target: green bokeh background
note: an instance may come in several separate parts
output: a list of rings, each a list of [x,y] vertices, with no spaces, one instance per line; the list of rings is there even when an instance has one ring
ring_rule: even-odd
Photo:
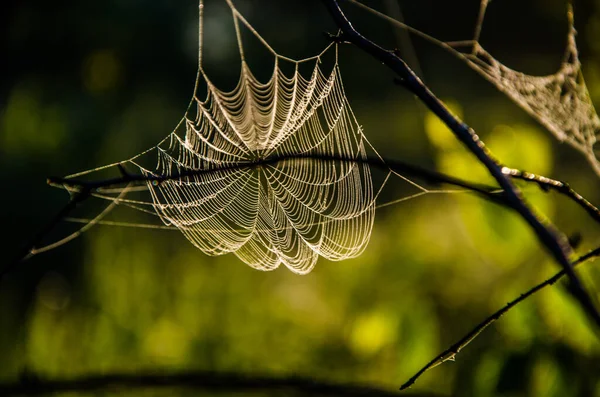
[[[494,310],[559,270],[523,222],[511,212],[470,194],[431,194],[379,209],[368,249],[356,259],[339,262],[320,261],[309,276],[297,276],[283,268],[267,273],[252,270],[232,255],[210,258],[197,251],[179,232],[98,226],[69,244],[24,262],[0,284],[0,381],[9,382],[31,371],[47,378],[147,371],[210,370],[286,376],[296,375],[337,382],[355,381],[393,389]],[[197,47],[197,5],[195,1],[141,0],[90,2],[22,2],[11,0],[0,5],[0,23],[3,73],[0,79],[0,156],[3,264],[69,200],[66,192],[45,185],[47,176],[64,175],[129,158],[156,143],[174,128],[186,109],[195,82]],[[448,362],[424,374],[413,390],[463,396],[600,396],[600,345],[593,329],[561,283],[520,304],[459,354],[455,363]],[[579,153],[557,142],[544,129],[454,57],[419,39],[412,40],[418,62],[410,55],[396,29],[350,5],[343,6],[358,29],[387,48],[399,47],[434,92],[475,129],[503,164],[567,181],[593,203],[600,204],[599,180]],[[479,182],[492,183],[485,171],[434,116],[393,81],[393,75],[385,67],[347,44],[340,48],[340,63],[348,98],[369,140],[382,155]],[[567,25],[564,1],[507,1],[491,3],[481,39],[486,48],[509,66],[530,73],[553,73],[561,60]],[[235,3],[279,53],[296,58],[311,56],[328,44],[322,32],[337,30],[320,1],[239,1]],[[479,1],[448,2],[428,1],[399,1],[406,22],[445,41],[471,38]],[[207,0],[205,61],[210,75],[224,88],[234,86],[239,67],[231,21],[223,1]],[[583,211],[562,197],[523,185],[528,200],[566,234],[584,236],[577,252],[584,253],[600,244],[600,228]],[[575,18],[584,72],[594,102],[600,104],[600,1],[575,1]],[[589,262],[577,270],[593,295],[600,299],[600,268]],[[266,74],[272,60],[249,42],[248,49],[257,75]],[[385,200],[394,200],[415,192],[395,181],[385,191]],[[74,225],[65,224],[48,237],[47,243],[64,236]],[[139,215],[120,211],[111,219],[137,221]],[[385,11],[390,1],[372,1],[367,4]],[[93,214],[98,207],[80,208],[82,216]]]

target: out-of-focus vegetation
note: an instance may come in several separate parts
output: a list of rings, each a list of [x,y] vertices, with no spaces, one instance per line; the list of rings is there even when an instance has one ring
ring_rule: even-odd
[[[0,381],[11,381],[28,371],[51,377],[149,370],[207,369],[284,376],[291,374],[343,382],[352,380],[394,388],[498,307],[559,270],[518,215],[470,194],[432,194],[379,209],[370,245],[360,258],[342,262],[320,261],[311,275],[297,276],[282,268],[268,274],[249,269],[232,255],[206,258],[177,232],[97,226],[72,243],[24,262],[0,284]],[[19,2],[15,0],[2,3],[2,72],[0,80],[0,172],[2,176],[2,262],[7,261],[68,199],[66,193],[44,185],[47,176],[68,174],[130,157],[154,144],[172,130],[183,114],[192,91],[196,66],[197,3],[190,1]],[[456,357],[458,362],[441,365],[425,374],[414,387],[443,395],[480,396],[600,396],[600,345],[593,329],[562,284],[555,285],[515,308]],[[495,155],[506,165],[565,180],[594,204],[600,204],[599,182],[580,155],[556,142],[542,128],[453,57],[417,39],[414,43],[427,84],[479,133]],[[348,45],[339,54],[347,94],[365,133],[381,154],[479,182],[492,182],[485,172],[435,118],[392,81],[392,76],[384,67]],[[532,73],[552,73],[560,61],[567,29],[564,3],[510,1],[492,3],[481,41],[510,66]],[[238,1],[240,8],[277,51],[293,57],[309,57],[327,44],[321,32],[336,30],[320,2]],[[469,39],[478,9],[478,2],[400,1],[407,22],[444,40]],[[584,238],[577,252],[583,253],[600,244],[600,226],[565,198],[523,185],[528,200],[567,234],[580,233]],[[215,11],[207,22],[207,67],[217,80],[234,84],[239,65],[227,9],[209,0]],[[596,103],[600,105],[600,1],[575,2],[576,25],[588,87]],[[389,48],[398,46],[392,27],[348,5],[349,15],[357,27]],[[600,299],[600,267],[588,262],[577,270],[594,295]],[[399,184],[385,190],[388,200],[407,194]],[[372,1],[372,5],[385,10],[385,4]]]

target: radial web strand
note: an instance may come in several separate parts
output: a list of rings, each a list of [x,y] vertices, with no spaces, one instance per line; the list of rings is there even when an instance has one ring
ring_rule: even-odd
[[[283,264],[294,272],[304,274],[313,268],[319,256],[331,260],[341,260],[358,256],[363,252],[371,236],[378,196],[391,175],[410,185],[418,193],[380,205],[389,205],[432,192],[390,169],[376,187],[367,158],[369,152],[383,161],[367,140],[353,113],[343,88],[337,54],[337,44],[333,43],[317,56],[301,60],[294,60],[277,54],[230,2],[226,0],[232,14],[241,62],[239,82],[231,91],[222,91],[210,79],[203,66],[203,24],[204,4],[200,1],[199,68],[194,96],[184,117],[174,130],[156,146],[128,160],[72,175],[67,178],[78,178],[112,170],[127,174],[133,168],[146,178],[143,186],[128,185],[126,198],[122,188],[96,188],[90,195],[117,205],[156,215],[162,220],[162,226],[128,224],[110,220],[94,219],[95,224],[177,229],[195,246],[208,255],[233,253],[250,266],[262,270],[272,270]],[[269,79],[263,83],[253,74],[247,62],[242,36],[248,32],[272,54],[274,65]],[[333,66],[325,67],[323,59],[328,56],[333,59]],[[200,86],[206,89],[206,96],[199,98]],[[80,218],[71,218],[72,222],[86,222]]]

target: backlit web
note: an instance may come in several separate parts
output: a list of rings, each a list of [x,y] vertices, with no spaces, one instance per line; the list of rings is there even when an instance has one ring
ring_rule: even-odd
[[[578,50],[575,39],[576,34],[572,9],[569,5],[568,13],[569,27],[564,58],[556,73],[545,76],[536,76],[528,75],[505,66],[485,49],[478,41],[490,0],[481,0],[479,15],[473,40],[453,42],[443,42],[363,4],[357,0],[347,0],[391,23],[448,50],[485,78],[541,124],[561,142],[566,142],[584,155],[598,176],[600,176],[600,148],[598,142],[600,138],[600,119],[595,109],[583,77]],[[463,48],[467,48],[467,51],[458,51]]]
[[[600,137],[600,119],[595,109],[583,77],[578,51],[575,38],[576,34],[572,8],[568,9],[569,30],[564,58],[557,72],[547,76],[531,76],[509,68],[496,59],[479,44],[478,38],[488,2],[484,0],[481,7],[480,18],[471,54],[465,54],[465,58],[470,66],[537,120],[560,141],[566,142],[584,154],[595,171],[600,177],[600,147],[595,147]]]
[[[387,205],[432,192],[389,169],[376,188],[368,164],[362,161],[372,152],[382,161],[365,137],[344,93],[337,56],[337,44],[333,43],[317,56],[302,60],[294,60],[277,54],[239,12],[230,0],[226,0],[232,14],[241,62],[240,79],[232,91],[223,91],[213,84],[202,63],[204,3],[200,1],[199,68],[195,92],[188,110],[176,129],[156,146],[128,160],[72,175],[67,178],[79,178],[112,169],[128,175],[133,168],[150,179],[141,186],[95,189],[92,196],[110,201],[109,207],[93,220],[71,220],[87,222],[82,232],[94,224],[122,224],[101,219],[115,206],[125,206],[158,215],[165,227],[180,230],[191,243],[208,255],[235,253],[244,263],[261,270],[272,270],[283,264],[294,272],[303,274],[311,270],[320,256],[330,260],[341,260],[358,256],[365,248],[372,232],[377,197],[392,174],[411,186],[417,193],[380,205]],[[259,81],[248,67],[242,37],[248,31],[272,54],[274,65],[271,76],[266,82]],[[333,66],[326,67],[321,60],[327,55],[334,56]],[[76,234],[36,252],[52,248],[73,238]],[[200,86],[208,93],[202,100],[199,96]]]
[[[374,213],[374,193],[368,166],[345,162],[330,162],[320,166],[307,159],[291,159],[268,165],[233,169],[167,181],[158,185],[149,184],[155,209],[165,223],[177,227],[198,248],[211,256],[232,252],[251,266],[266,270],[276,268],[282,263],[295,272],[306,273],[313,267],[319,255],[332,260],[340,260],[356,256],[362,252],[370,235]],[[366,157],[362,134],[344,94],[337,63],[327,75],[319,66],[319,57],[306,61],[314,63],[312,75],[307,79],[299,73],[299,63],[280,57],[273,51],[275,58],[273,73],[268,82],[262,83],[254,77],[246,62],[239,23],[253,29],[231,4],[242,63],[240,80],[232,92],[224,92],[215,87],[200,65],[200,77],[208,87],[208,95],[202,102],[196,98],[192,111],[186,116],[183,137],[176,130],[158,149],[158,166],[153,170],[141,169],[144,174],[163,175],[180,174],[183,170],[221,168],[273,157],[283,158],[296,155],[320,154],[353,159]],[[279,62],[296,63],[293,75],[287,77],[279,67]]]

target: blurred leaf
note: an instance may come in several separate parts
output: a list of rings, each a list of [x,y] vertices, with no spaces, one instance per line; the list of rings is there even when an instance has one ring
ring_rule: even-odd
[[[0,140],[0,147],[5,156],[30,156],[55,152],[60,146],[66,134],[66,121],[61,108],[56,105],[44,103],[39,88],[32,84],[19,84],[13,89],[8,99],[6,106],[0,115],[1,119]]]

